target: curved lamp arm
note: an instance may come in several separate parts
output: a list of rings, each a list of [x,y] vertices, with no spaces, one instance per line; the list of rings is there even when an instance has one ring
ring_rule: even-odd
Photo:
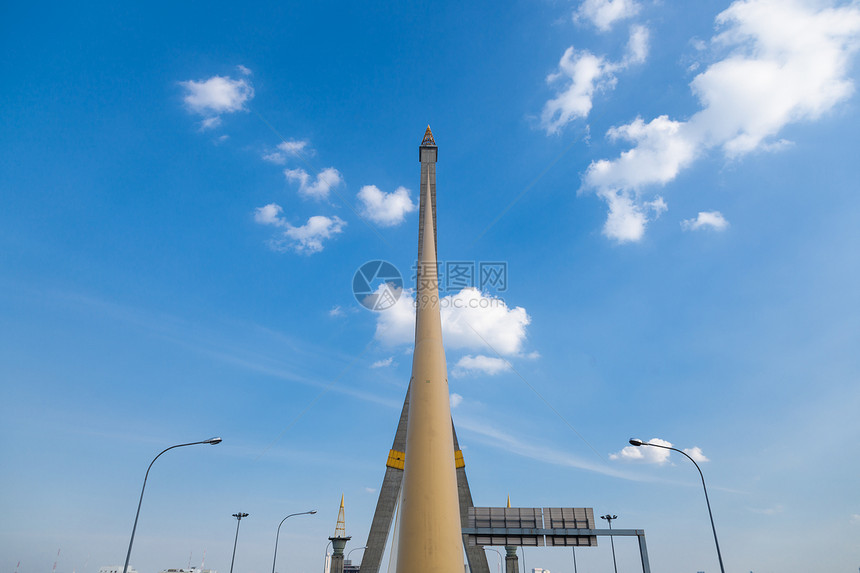
[[[712,513],[704,477],[702,472],[696,461],[684,451],[673,447],[647,442],[638,439],[632,438],[628,442],[634,446],[650,446],[675,451],[683,455],[693,463],[700,475],[710,519],[720,566],[721,572],[725,573],[724,567]]]
[[[209,444],[214,445],[219,444],[223,439],[219,437],[214,437],[207,440],[175,445],[167,448],[162,451],[152,460],[147,469],[141,491],[140,497],[132,532],[123,571],[123,573],[127,573],[128,566],[140,510],[147,480],[149,472],[152,466],[159,457],[166,452],[172,449],[187,446],[203,444]]]
[[[315,514],[318,512],[315,510],[311,510],[309,511],[290,514],[281,520],[277,529],[273,561],[272,573],[275,573],[275,566],[277,554],[279,534],[280,529],[284,522],[289,518],[293,516],[300,515],[311,514]]]

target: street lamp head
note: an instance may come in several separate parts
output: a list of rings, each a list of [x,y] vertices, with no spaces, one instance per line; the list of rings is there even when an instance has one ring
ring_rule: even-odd
[[[316,514],[317,512],[317,510],[312,510],[307,513],[311,514]]]
[[[639,447],[646,444],[643,441],[639,439],[632,438],[628,441],[631,445]]]
[[[204,442],[209,444],[214,445],[218,444],[222,442],[222,438],[220,437],[214,437],[209,439]]]

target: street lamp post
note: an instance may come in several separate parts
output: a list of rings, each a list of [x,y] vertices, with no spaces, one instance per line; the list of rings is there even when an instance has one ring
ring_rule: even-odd
[[[324,573],[329,573],[330,566],[329,561],[329,555],[330,555],[328,551],[329,547],[332,543],[330,539],[327,545],[326,545],[324,557]]]
[[[501,573],[501,569],[502,557],[501,552],[494,548],[490,547],[484,547],[485,550],[488,550],[496,552],[499,558],[499,567],[498,569],[499,573]]]
[[[349,557],[353,551],[365,549],[367,548],[367,546],[363,546],[361,547],[357,547],[352,549],[347,553],[346,560],[349,560]]]
[[[242,518],[250,516],[248,513],[239,512],[231,515],[237,519],[237,528],[234,541],[234,545],[232,558],[231,563],[230,573],[232,573],[235,560],[235,556],[238,537],[239,527]]]
[[[203,444],[209,444],[214,445],[218,444],[223,440],[219,437],[214,437],[207,440],[189,443],[180,444],[169,447],[160,452],[150,463],[146,472],[142,487],[135,519],[124,566],[123,573],[127,573],[129,561],[141,507],[147,479],[150,470],[155,461],[164,453],[172,449],[187,446]]]
[[[615,552],[614,545],[614,536],[610,535],[611,546],[612,548],[613,562],[615,573],[617,573],[617,565]],[[610,531],[612,528],[611,521],[617,519],[617,515],[612,515],[608,514],[601,516],[600,515],[601,519],[607,520]]]
[[[636,447],[647,446],[656,447],[675,451],[683,455],[693,463],[700,474],[709,515],[719,562],[721,573],[725,573],[724,567],[716,531],[714,521],[703,474],[695,460],[683,451],[673,447],[647,442],[637,439],[630,438],[629,443]]]
[[[277,529],[272,569],[272,573],[275,573],[275,566],[277,554],[278,547],[279,531],[282,524],[290,517],[298,515],[303,515],[307,514],[311,515],[316,513],[316,509],[304,512],[296,513],[287,515],[280,523]],[[237,526],[237,533],[238,531],[238,524]]]

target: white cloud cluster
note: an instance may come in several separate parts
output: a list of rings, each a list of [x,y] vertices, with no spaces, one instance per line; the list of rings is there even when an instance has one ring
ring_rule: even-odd
[[[620,451],[609,456],[611,460],[637,461],[662,465],[669,460],[670,450],[659,448],[643,446],[636,446],[630,445],[625,447]],[[657,438],[653,438],[647,442],[664,446],[671,447],[673,443]]]
[[[459,406],[463,402],[463,397],[459,394],[455,393],[451,393],[449,397],[450,408],[453,409]]]
[[[686,449],[682,450],[696,462],[706,462],[711,461],[703,454],[702,449],[696,446],[692,448]]]
[[[376,361],[371,364],[371,368],[375,369],[387,367],[392,366],[394,358],[389,356],[389,358],[383,359]]]
[[[494,375],[509,370],[510,366],[507,361],[501,358],[481,355],[474,356],[470,355],[465,355],[457,361],[451,373],[455,377],[462,377],[477,373],[489,375]]]
[[[342,232],[347,223],[338,217],[314,216],[310,217],[304,225],[297,227],[293,226],[282,217],[283,209],[280,205],[273,203],[256,209],[254,215],[255,221],[260,224],[275,226],[282,229],[281,235],[269,243],[274,250],[283,251],[291,249],[299,253],[312,254],[323,250],[323,241],[332,237]]]
[[[526,337],[526,327],[532,320],[523,307],[509,308],[503,300],[480,292],[477,288],[469,287],[440,299],[440,309],[444,342],[448,350],[480,351],[505,356],[520,356]],[[411,343],[414,337],[415,319],[414,292],[403,291],[399,299],[392,307],[380,312],[378,316],[375,337],[384,344],[391,346]],[[495,374],[508,367],[503,359],[482,355],[470,356],[461,359],[456,365],[457,375],[480,372],[488,374]]]
[[[609,130],[609,139],[629,141],[634,145],[615,159],[594,161],[584,174],[583,187],[594,189],[609,205],[611,212],[603,233],[620,242],[640,240],[649,219],[646,215],[641,191],[644,186],[667,183],[709,149],[718,148],[730,159],[757,150],[779,149],[785,142],[770,141],[787,123],[816,119],[853,93],[853,85],[848,75],[850,60],[860,46],[860,8],[855,4],[830,8],[812,0],[737,0],[716,17],[716,23],[723,30],[712,39],[713,46],[729,51],[725,58],[710,65],[691,82],[691,89],[703,108],[685,121],[672,120],[664,114],[646,122],[641,118]],[[626,207],[626,212],[612,208],[620,202]],[[642,228],[640,233],[626,232],[631,228]]]
[[[205,117],[201,123],[201,131],[213,129],[219,126],[221,122],[220,115],[245,110],[245,105],[254,95],[254,90],[250,83],[244,79],[235,80],[227,76],[214,76],[205,80],[197,81],[191,80],[180,82],[186,93],[183,99],[189,110]]]
[[[661,465],[669,461],[671,451],[667,449],[654,447],[629,445],[625,447],[620,451],[609,456],[611,460],[632,461],[641,462]],[[709,461],[700,448],[698,446],[682,450],[696,462],[705,462]],[[668,447],[672,447],[672,443],[662,439],[657,438],[653,438],[646,443],[657,444]]]
[[[627,53],[621,61],[612,62],[587,50],[576,51],[571,45],[564,53],[559,63],[559,70],[547,76],[546,81],[552,85],[563,81],[565,87],[552,99],[545,104],[541,116],[541,126],[550,134],[558,133],[566,124],[576,119],[587,117],[592,108],[594,96],[596,92],[612,89],[617,83],[616,72],[623,70],[633,63],[641,63],[646,59],[648,51],[649,35],[647,28],[640,26],[633,26],[627,48]]]
[[[585,20],[590,22],[600,30],[605,31],[609,31],[614,23],[621,20],[630,18],[638,14],[640,7],[636,0],[585,0],[574,14],[574,21],[580,21]]]
[[[708,212],[699,212],[696,218],[683,220],[681,224],[683,230],[696,230],[709,229],[717,231],[722,231],[729,227],[729,223],[719,211],[712,211]]]
[[[298,156],[301,154],[312,154],[312,150],[308,147],[309,143],[307,140],[286,140],[277,145],[275,150],[263,155],[264,160],[281,165],[285,164],[288,157],[293,156]]]
[[[359,202],[360,214],[375,223],[383,227],[395,226],[403,222],[407,213],[415,212],[417,205],[411,201],[409,190],[401,186],[391,193],[385,193],[374,185],[364,185],[357,195]]]
[[[324,169],[312,180],[309,174],[304,170],[300,168],[284,170],[284,174],[288,181],[299,183],[299,194],[305,197],[320,200],[327,199],[332,188],[339,186],[343,182],[343,178],[338,170],[332,167],[329,167]]]

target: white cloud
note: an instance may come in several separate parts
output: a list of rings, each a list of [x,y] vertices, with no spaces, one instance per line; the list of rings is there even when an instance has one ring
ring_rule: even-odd
[[[286,221],[280,216],[284,210],[280,205],[273,203],[255,209],[254,219],[258,223],[267,225],[282,226],[286,226]]]
[[[260,224],[275,226],[284,229],[279,237],[269,242],[271,248],[277,251],[294,250],[299,253],[312,254],[323,250],[323,241],[332,237],[342,232],[347,223],[338,217],[314,216],[310,217],[305,225],[298,227],[293,226],[282,217],[283,207],[273,203],[256,209],[254,215],[255,221]],[[333,310],[329,312],[331,316],[338,316]]]
[[[706,462],[710,461],[703,453],[701,449],[697,446],[692,448],[685,448],[683,451],[695,461],[698,462]]]
[[[365,487],[365,492],[370,493],[374,493],[378,490],[377,489],[370,487]]]
[[[313,150],[308,147],[309,143],[307,140],[286,140],[277,145],[276,150],[264,154],[262,158],[267,161],[274,163],[283,165],[289,156],[298,156],[303,153],[309,155],[313,154]]]
[[[457,408],[461,404],[463,400],[462,396],[456,393],[451,393],[449,398],[450,408],[452,409]]]
[[[322,251],[323,247],[322,241],[342,232],[344,226],[346,226],[346,222],[336,216],[332,217],[320,216],[313,216],[308,219],[306,224],[299,227],[288,226],[284,234],[295,242],[291,245],[297,252],[310,254]]]
[[[237,69],[238,69],[240,73],[246,76],[251,76],[253,73],[250,69],[245,66],[240,64],[241,65],[237,65]]]
[[[639,241],[644,234],[647,222],[652,219],[657,217],[667,209],[665,201],[659,196],[652,201],[645,203],[637,201],[631,193],[624,191],[601,190],[597,194],[606,200],[609,206],[609,213],[603,229],[604,235],[620,243]]]
[[[414,341],[415,327],[415,319],[414,296],[413,292],[409,290],[402,290],[395,304],[379,313],[377,319],[375,338],[388,346],[394,346],[402,344],[409,344]],[[379,285],[377,292],[385,286]]]
[[[627,47],[627,54],[625,58],[625,63],[641,63],[645,61],[649,51],[650,31],[645,26],[639,25],[631,26],[630,35]]]
[[[222,122],[220,116],[212,116],[214,117],[209,117],[202,120],[200,126],[200,132],[205,131],[216,128],[220,126]]]
[[[574,21],[586,20],[590,22],[595,26],[602,31],[609,31],[615,22],[633,17],[639,12],[640,8],[639,4],[634,0],[585,0],[574,14]]]
[[[277,148],[283,152],[292,155],[297,155],[308,148],[309,142],[306,140],[286,140],[278,144]]]
[[[860,523],[860,514],[855,513],[853,514],[852,514],[850,518],[852,523]]]
[[[670,450],[655,447],[641,446],[634,446],[630,445],[625,447],[620,451],[609,456],[611,460],[634,461],[638,461],[648,463],[663,464],[667,462],[670,454]],[[657,438],[652,438],[648,443],[658,444],[669,447],[673,446],[670,442]]]
[[[341,306],[337,305],[328,311],[328,315],[331,317],[341,317],[345,315],[344,311],[342,310]]]
[[[462,377],[478,373],[489,375],[494,375],[510,369],[508,362],[502,358],[479,355],[475,356],[467,355],[461,358],[455,365],[451,373],[455,377]]]
[[[379,360],[371,364],[371,368],[375,369],[379,368],[388,367],[392,365],[393,361],[393,356],[388,358]]]
[[[519,355],[526,338],[526,327],[532,320],[523,307],[509,308],[503,300],[481,292],[470,286],[455,294],[445,296],[439,301],[445,347],[452,350],[475,350],[488,351],[488,347],[504,356]],[[379,313],[375,337],[388,346],[413,343],[415,314],[413,291],[403,291],[396,304]]]
[[[254,95],[253,87],[244,79],[234,80],[229,77],[215,76],[201,81],[192,80],[180,82],[187,92],[183,100],[192,112],[207,116],[214,116],[224,113],[236,112],[245,109],[245,105]]]
[[[541,115],[541,126],[550,134],[558,133],[565,125],[578,118],[584,118],[588,116],[592,108],[595,92],[613,89],[617,82],[616,72],[626,69],[631,64],[644,62],[648,54],[649,30],[643,26],[638,25],[631,28],[626,56],[619,62],[609,61],[586,50],[577,51],[571,45],[564,53],[561,58],[558,71],[548,75],[546,81],[551,85],[564,81],[564,86],[557,96],[546,103]]]
[[[672,120],[664,114],[646,123],[641,118],[609,130],[609,139],[629,141],[634,145],[615,159],[594,161],[588,168],[583,179],[584,187],[595,189],[600,197],[607,201],[613,217],[613,197],[622,196],[635,207],[642,205],[642,188],[648,185],[668,183],[706,151],[717,148],[729,159],[758,150],[778,150],[785,142],[772,140],[786,124],[816,119],[852,94],[854,87],[849,75],[850,60],[860,46],[860,8],[855,4],[838,7],[824,7],[821,3],[798,0],[737,0],[716,17],[716,23],[723,30],[711,40],[713,47],[727,51],[727,56],[709,66],[691,81],[691,90],[701,103],[701,109],[685,121]],[[640,219],[642,234],[646,223],[646,219]]]
[[[391,227],[404,222],[406,214],[416,211],[417,206],[410,198],[409,190],[401,186],[391,193],[385,193],[374,185],[367,185],[362,187],[357,195],[360,205],[360,214],[383,227]]]
[[[301,168],[293,169],[286,169],[284,172],[285,177],[290,181],[299,183],[299,194],[303,196],[315,199],[327,199],[331,189],[340,185],[343,181],[342,177],[338,170],[332,167],[328,167],[320,172],[312,182],[309,174]]]
[[[566,88],[553,99],[549,100],[545,105],[541,117],[541,124],[549,134],[558,133],[562,127],[574,119],[587,117],[592,107],[592,99],[596,90],[614,86],[615,80],[613,73],[615,65],[610,63],[586,50],[577,51],[570,46],[564,53],[559,63],[559,71],[547,76],[547,83],[554,84],[563,78],[569,80]]]
[[[711,229],[717,231],[722,231],[729,227],[729,223],[719,211],[712,211],[708,212],[699,212],[696,218],[683,220],[681,224],[683,230],[692,230]]]
[[[262,155],[262,159],[269,162],[277,164],[282,165],[286,162],[286,158],[284,154],[278,151],[273,151],[271,152],[265,153]]]
[[[503,300],[481,292],[473,287],[462,289],[459,293],[445,296],[442,301],[441,312],[444,342],[451,348],[463,349],[486,350],[488,345],[497,353],[508,356],[519,354],[526,339],[526,327],[532,321],[523,307],[509,308]]]

